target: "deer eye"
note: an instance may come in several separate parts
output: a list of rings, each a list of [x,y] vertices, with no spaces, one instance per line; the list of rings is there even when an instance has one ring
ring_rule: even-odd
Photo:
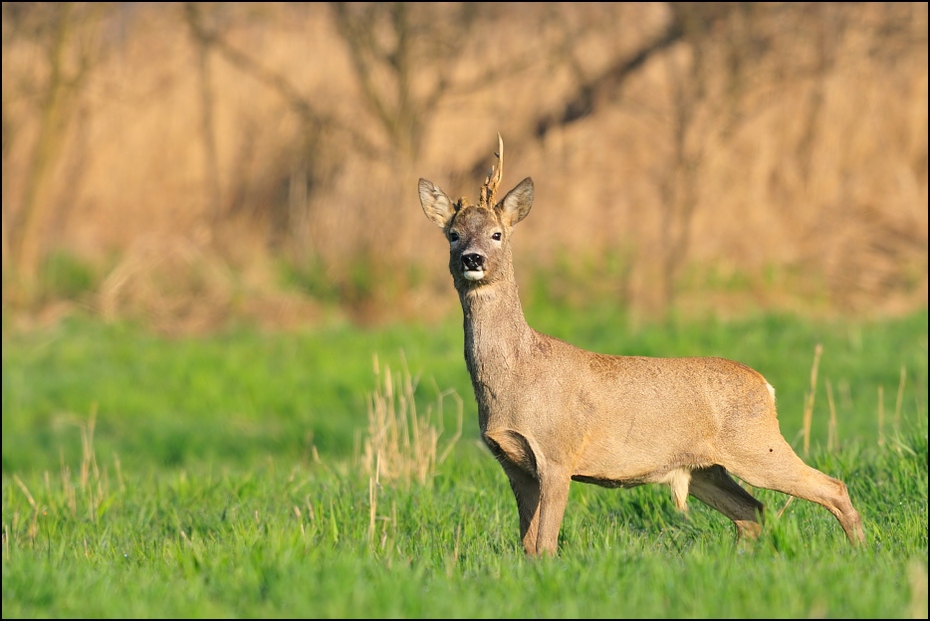
[[[500,241],[502,237],[502,235],[500,232],[496,232],[491,235],[492,239],[496,241]]]
[[[459,240],[459,236],[458,233],[452,232],[449,233],[449,238],[450,242],[455,242]]]

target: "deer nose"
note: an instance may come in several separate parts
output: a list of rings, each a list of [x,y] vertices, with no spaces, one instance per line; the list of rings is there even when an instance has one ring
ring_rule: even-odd
[[[483,269],[484,256],[477,253],[471,253],[462,255],[462,261],[466,271],[479,270]]]

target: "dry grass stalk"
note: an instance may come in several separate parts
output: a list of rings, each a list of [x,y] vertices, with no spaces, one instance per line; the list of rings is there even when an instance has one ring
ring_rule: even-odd
[[[34,498],[26,486],[17,475],[14,475],[14,480],[20,488],[26,497],[32,509],[32,518],[29,526],[27,530],[27,534],[30,544],[34,544],[34,543],[39,531],[38,522],[38,518],[40,509]]]
[[[414,479],[423,484],[435,473],[436,467],[444,461],[461,435],[463,411],[462,401],[452,389],[439,394],[435,405],[436,423],[433,423],[434,408],[430,406],[422,417],[417,411],[415,393],[418,381],[411,376],[404,360],[401,376],[396,378],[386,364],[382,375],[377,355],[372,358],[377,387],[368,396],[368,428],[361,459],[362,466],[369,475],[379,479],[408,481]],[[458,409],[458,424],[456,432],[440,451],[440,439],[443,433],[443,403],[448,395],[456,401]]]
[[[830,453],[838,448],[837,425],[835,401],[834,400],[831,381],[827,380],[826,383],[826,387],[830,416],[828,428],[828,434],[827,449]]]
[[[100,513],[100,507],[109,494],[109,480],[106,472],[102,472],[98,466],[93,443],[97,411],[96,402],[92,407],[89,419],[85,422],[78,423],[80,428],[82,448],[82,454],[79,477],[75,485],[72,481],[71,468],[62,461],[60,472],[66,505],[71,515],[76,518],[78,513],[78,495],[82,495],[85,501],[87,512],[87,518],[92,522],[96,522]],[[121,490],[125,489],[118,458],[115,458],[115,465],[117,469]],[[46,487],[50,486],[47,480]]]
[[[893,431],[897,439],[900,434],[900,416],[903,397],[903,393],[906,381],[906,370],[904,365],[902,364],[900,371],[900,377],[897,395],[896,398],[895,409],[893,421]]]
[[[803,451],[806,456],[809,452],[810,432],[817,380],[818,371],[820,358],[822,354],[822,344],[817,344],[815,348],[814,360],[812,366],[810,380],[810,390],[806,396],[803,417]]]
[[[370,518],[368,538],[370,543],[372,541],[374,534],[377,511],[377,490],[380,485],[380,453],[375,456],[375,471],[373,476],[369,478],[369,492]]]
[[[108,492],[107,477],[102,476],[97,464],[95,452],[93,446],[93,439],[98,405],[94,402],[89,419],[86,424],[81,424],[82,450],[82,457],[80,481],[80,486],[85,495],[89,519],[95,523],[99,515],[99,508]]]
[[[878,445],[882,447],[885,443],[884,432],[884,425],[883,386],[879,384],[878,389]]]

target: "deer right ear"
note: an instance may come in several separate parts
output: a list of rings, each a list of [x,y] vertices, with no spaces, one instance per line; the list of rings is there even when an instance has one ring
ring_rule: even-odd
[[[531,209],[534,196],[534,185],[532,179],[527,177],[511,190],[498,205],[497,209],[506,225],[512,227],[525,218]]]
[[[418,187],[420,200],[423,211],[427,217],[441,228],[445,228],[448,223],[456,213],[452,202],[446,194],[437,186],[425,179],[420,178]]]

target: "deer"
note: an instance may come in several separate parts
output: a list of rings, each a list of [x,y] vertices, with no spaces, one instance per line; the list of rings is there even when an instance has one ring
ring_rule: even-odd
[[[781,434],[776,412],[774,389],[759,372],[741,363],[718,357],[653,357],[605,354],[588,351],[530,328],[525,318],[515,278],[511,243],[514,227],[528,216],[534,200],[534,183],[529,176],[496,201],[503,172],[503,140],[498,133],[497,160],[480,189],[477,205],[464,198],[454,202],[433,182],[419,178],[418,191],[422,209],[429,220],[441,228],[449,244],[449,269],[463,310],[464,356],[477,403],[480,437],[506,473],[517,505],[524,554],[533,557],[558,555],[558,540],[572,480],[612,488],[627,488],[645,484],[668,484],[676,509],[686,513],[689,495],[728,517],[736,527],[736,541],[756,539],[761,534],[764,506],[732,477],[756,487],[774,490],[822,505],[836,517],[853,547],[866,542],[860,517],[852,504],[845,483],[805,464]]]

